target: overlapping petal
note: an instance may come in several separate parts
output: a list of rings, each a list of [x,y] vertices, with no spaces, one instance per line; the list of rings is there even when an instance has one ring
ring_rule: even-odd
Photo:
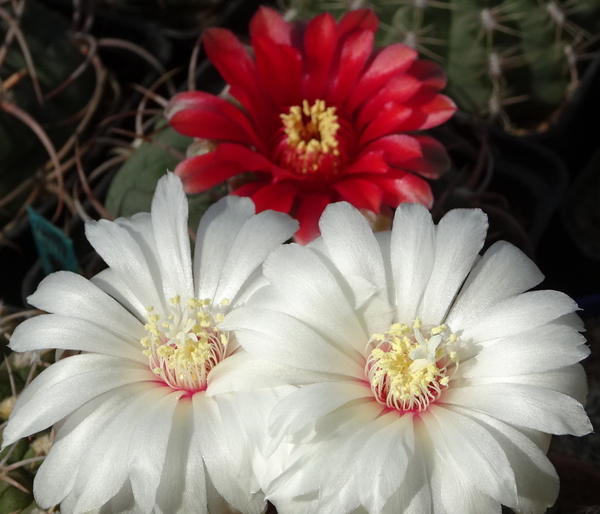
[[[502,504],[519,513],[542,513],[556,499],[558,483],[553,468],[544,455],[548,448],[545,433],[583,435],[593,429],[582,406],[586,393],[585,375],[579,362],[589,354],[574,314],[578,307],[569,297],[554,291],[529,291],[543,279],[537,267],[521,252],[505,242],[496,243],[481,257],[488,222],[481,210],[452,210],[436,226],[423,205],[402,205],[397,209],[392,233],[372,236],[360,214],[347,203],[329,206],[321,218],[321,237],[306,247],[279,248],[265,263],[265,275],[270,284],[251,297],[246,307],[226,319],[254,360],[272,360],[270,383],[287,383],[300,388],[278,402],[271,416],[272,449],[292,442],[297,445],[285,471],[271,483],[268,495],[282,512],[294,514],[313,512],[380,514],[439,512],[462,514],[500,513]],[[341,355],[364,363],[358,372],[343,369]]]
[[[254,445],[243,430],[243,422],[229,391],[221,403],[217,395],[207,396],[207,376],[233,353],[243,356],[233,336],[217,327],[225,314],[261,285],[257,271],[270,251],[292,236],[298,224],[286,214],[267,211],[256,215],[254,206],[248,198],[227,197],[211,207],[199,226],[195,257],[192,261],[187,222],[187,202],[180,179],[171,173],[159,181],[150,212],[132,218],[88,223],[87,236],[109,266],[91,281],[64,271],[47,277],[28,301],[50,313],[27,320],[16,329],[10,343],[16,352],[54,348],[84,352],[56,362],[34,379],[19,396],[3,434],[3,446],[57,424],[56,441],[35,480],[34,491],[39,504],[48,508],[60,503],[61,512],[68,514],[128,512],[138,514],[172,514],[245,512],[258,514],[265,509],[265,501],[253,468]],[[236,383],[229,365],[217,374],[224,384]],[[209,358],[195,350],[207,345]],[[179,351],[179,361],[166,359]],[[278,395],[270,395],[272,404]]]
[[[292,214],[301,223],[295,240],[305,245],[319,235],[318,218],[327,204],[343,200],[355,206],[378,214],[381,206],[394,207],[403,202],[417,202],[431,207],[433,199],[428,180],[437,179],[450,165],[443,146],[430,137],[412,133],[444,123],[456,110],[454,103],[439,92],[445,85],[445,77],[439,66],[417,59],[417,52],[400,42],[378,50],[373,47],[378,21],[373,11],[365,9],[350,11],[336,23],[329,13],[322,14],[305,23],[287,23],[273,8],[261,7],[250,22],[252,58],[232,33],[224,29],[208,29],[202,37],[208,56],[229,85],[229,93],[240,103],[240,107],[202,92],[179,93],[171,101],[165,112],[172,126],[182,133],[213,141],[218,150],[183,161],[174,171],[183,178],[187,192],[199,193],[227,180],[234,194],[252,196],[259,212],[270,208]],[[244,183],[241,187],[232,178],[247,172]]]

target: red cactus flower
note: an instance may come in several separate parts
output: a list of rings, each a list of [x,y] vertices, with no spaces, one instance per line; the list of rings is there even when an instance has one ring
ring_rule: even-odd
[[[288,23],[274,10],[262,6],[251,21],[250,32],[254,58],[247,53],[238,39],[227,29],[213,28],[206,31],[202,39],[207,55],[230,86],[229,92],[241,106],[204,92],[197,91],[181,93],[173,98],[166,110],[171,126],[182,134],[213,141],[212,150],[180,162],[175,171],[182,179],[188,193],[199,193],[228,179],[232,194],[252,197],[258,211],[269,209],[291,213],[301,223],[295,239],[304,244],[319,236],[318,220],[327,203],[343,200],[377,214],[386,206],[395,208],[402,202],[421,203],[431,208],[433,197],[427,179],[436,179],[449,167],[445,148],[433,138],[415,132],[442,124],[456,111],[455,103],[438,92],[447,84],[444,73],[437,64],[417,59],[416,51],[400,42],[374,51],[373,44],[378,21],[372,10],[358,10],[347,13],[337,25],[330,13],[319,15],[306,24]],[[236,179],[231,178],[246,172],[252,172]]]

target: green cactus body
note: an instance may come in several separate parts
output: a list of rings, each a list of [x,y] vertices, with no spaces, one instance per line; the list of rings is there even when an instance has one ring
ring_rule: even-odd
[[[311,0],[291,0],[289,5],[299,17],[309,17],[328,9],[336,18],[350,8],[369,7],[375,10],[382,23],[377,39],[379,44],[403,42],[419,50],[423,56],[439,62],[444,68],[448,77],[448,93],[457,103],[461,109],[486,118],[500,121],[505,127],[515,129],[534,129],[542,127],[568,98],[578,84],[580,63],[593,56],[593,51],[597,49],[600,30],[600,0],[371,0],[360,2],[319,2]]]

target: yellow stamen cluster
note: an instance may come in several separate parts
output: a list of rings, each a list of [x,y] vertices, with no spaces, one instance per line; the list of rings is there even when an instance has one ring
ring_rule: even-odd
[[[455,369],[459,361],[458,354],[452,349],[457,340],[456,335],[450,332],[444,324],[424,330],[421,320],[417,318],[411,327],[402,323],[393,324],[384,334],[374,334],[368,343],[372,349],[367,359],[366,370],[373,392],[378,402],[400,411],[423,410],[433,401],[437,399],[450,380],[449,369]]]
[[[295,148],[300,153],[313,153],[318,152],[327,153],[332,152],[333,155],[339,155],[338,142],[335,136],[340,127],[335,107],[326,107],[324,100],[317,100],[311,107],[306,99],[301,106],[297,105],[291,107],[289,113],[280,115],[283,123],[288,145]]]
[[[225,316],[215,308],[210,300],[192,298],[182,303],[180,296],[169,299],[170,306],[168,314],[164,316],[155,313],[153,307],[148,307],[146,330],[149,335],[139,340],[144,348],[143,352],[149,359],[151,369],[171,387],[189,391],[198,391],[206,388],[207,375],[213,367],[225,357],[228,344],[228,333],[218,330],[217,326]],[[229,300],[221,300],[221,307],[228,306]]]

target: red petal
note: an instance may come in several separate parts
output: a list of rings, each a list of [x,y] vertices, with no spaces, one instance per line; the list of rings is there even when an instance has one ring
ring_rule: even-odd
[[[404,120],[396,127],[396,131],[402,131],[425,130],[440,125],[449,119],[455,112],[457,108],[453,101],[444,95],[438,94],[433,97],[429,102],[414,109],[410,117]]]
[[[374,33],[378,30],[378,18],[372,10],[368,9],[359,9],[357,10],[349,11],[340,21],[337,27],[338,38],[341,39],[356,30],[361,30],[359,31],[367,30]]]
[[[360,79],[356,87],[351,94],[348,104],[348,109],[353,110],[360,105],[363,101],[376,92],[386,84],[393,77],[405,72],[414,62],[417,56],[417,52],[406,45],[398,43],[386,47],[378,53],[373,61]]]
[[[256,66],[240,42],[229,30],[218,28],[211,28],[204,32],[203,41],[206,52],[210,60],[216,67],[224,79],[230,86],[230,93],[241,102],[252,115],[257,122],[263,121],[265,116],[275,112],[275,106],[265,90],[260,80]]]
[[[262,80],[276,104],[279,108],[297,103],[301,93],[303,63],[301,54],[296,48],[285,45],[277,45],[271,39],[264,37],[255,37],[252,41],[258,71]]]
[[[427,178],[434,179],[438,178],[449,168],[450,162],[446,149],[440,142],[428,136],[400,134],[394,134],[376,140],[365,147],[364,151],[370,151],[379,150],[384,152],[384,158],[388,165],[412,172]]]
[[[406,73],[392,79],[372,98],[366,102],[359,112],[357,119],[357,126],[361,129],[369,122],[376,118],[380,113],[385,104],[392,101],[400,104],[407,103],[412,107],[414,102],[406,102],[421,89],[422,84],[414,77]]]
[[[439,94],[432,101],[427,104],[420,107],[420,110],[427,115],[427,120],[421,127],[422,131],[443,123],[449,119],[457,110],[456,104],[449,97]]]
[[[389,102],[383,106],[377,117],[367,126],[361,135],[359,142],[360,147],[364,146],[368,143],[373,140],[392,133],[401,131],[397,128],[404,122],[412,116],[414,110],[405,105],[393,102]]]
[[[187,136],[201,138],[219,140],[224,140],[251,145],[253,141],[245,131],[238,125],[227,118],[214,112],[188,109],[177,113],[170,119],[170,125],[178,132]]]
[[[433,197],[430,186],[425,180],[410,173],[396,173],[399,178],[384,178],[374,177],[373,182],[380,186],[384,193],[384,201],[392,207],[396,207],[403,202],[424,204],[429,210],[433,204]]]
[[[404,134],[393,134],[375,140],[365,147],[363,151],[366,152],[378,150],[383,152],[383,156],[386,163],[393,166],[401,166],[406,162],[415,159],[421,158],[423,154],[420,142],[416,137]]]
[[[365,173],[384,173],[388,172],[389,168],[388,164],[384,158],[384,153],[381,151],[370,151],[362,153],[358,159],[350,165],[344,169],[344,174]]]
[[[211,152],[203,155],[190,158],[179,163],[175,168],[174,172],[181,177],[186,192],[194,194],[205,191],[235,175],[244,171],[238,163],[223,161],[216,156],[216,152]]]
[[[263,155],[244,146],[228,143],[222,143],[217,148],[215,152],[221,162],[226,161],[234,162],[245,171],[250,172],[260,171],[272,173],[275,166],[267,159]]]
[[[423,153],[422,157],[416,158],[403,162],[399,165],[401,168],[412,172],[429,179],[437,179],[450,168],[450,159],[444,146],[439,141],[427,136],[414,136],[420,145]]]
[[[266,37],[276,44],[291,45],[291,27],[276,10],[264,6],[260,6],[257,12],[252,18],[250,22],[250,33],[252,40],[256,37]]]
[[[256,207],[256,213],[270,209],[281,212],[288,213],[291,209],[296,193],[296,188],[290,184],[270,184],[261,188],[254,194],[251,197]]]
[[[294,240],[300,244],[306,244],[318,237],[320,234],[318,223],[322,213],[331,200],[328,196],[320,195],[312,195],[304,198],[295,216],[301,226],[294,236]]]
[[[333,186],[343,199],[347,201],[359,209],[368,209],[378,214],[380,209],[383,196],[382,190],[372,181],[359,178],[353,178],[346,180],[340,181]]]
[[[323,92],[330,70],[332,61],[336,48],[336,43],[337,39],[335,21],[331,14],[327,13],[323,13],[310,21],[307,26],[304,35],[304,47],[306,74],[304,85],[304,97],[311,102],[317,99],[323,99]]]
[[[268,185],[268,182],[260,181],[256,181],[254,182],[249,182],[244,184],[230,192],[231,195],[251,197],[254,194],[260,189]]]
[[[371,54],[374,40],[374,34],[370,31],[355,32],[348,36],[342,47],[340,56],[331,86],[325,95],[327,99],[339,105],[344,103],[348,94],[354,86]]]
[[[443,69],[437,64],[433,62],[425,60],[416,60],[408,71],[408,73],[416,77],[420,81],[429,89],[436,92],[446,87],[447,79]]]
[[[228,140],[261,147],[262,143],[245,114],[227,101],[204,92],[194,91],[177,94],[173,97],[166,108],[165,113],[171,126],[180,133],[192,137],[221,140]]]

